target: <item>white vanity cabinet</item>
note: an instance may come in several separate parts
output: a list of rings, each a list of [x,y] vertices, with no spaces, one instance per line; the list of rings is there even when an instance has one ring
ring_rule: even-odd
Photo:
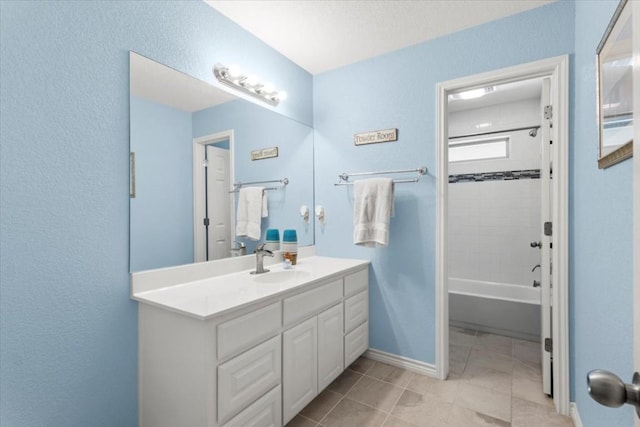
[[[280,427],[287,423],[368,348],[368,271],[366,261],[339,272],[334,272],[325,279],[314,276],[314,280],[204,319],[164,307],[157,303],[139,304],[139,373],[140,427]]]

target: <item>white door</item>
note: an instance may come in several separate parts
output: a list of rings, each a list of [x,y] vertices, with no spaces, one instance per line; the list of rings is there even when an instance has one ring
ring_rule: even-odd
[[[207,169],[207,210],[209,221],[209,225],[207,228],[208,240],[208,256],[207,260],[214,260],[224,258],[230,256],[231,244],[231,230],[229,182],[229,150],[224,149],[209,145],[206,147]]]
[[[344,351],[343,342],[343,308],[341,303],[322,313],[318,317],[318,391],[322,390],[332,382],[343,370]]]
[[[550,91],[550,78],[544,78],[542,82],[541,105],[541,131],[542,135],[541,144],[541,233],[540,240],[541,264],[541,345],[543,392],[548,395],[552,395],[552,359],[551,346],[553,341],[551,324],[552,296],[551,270],[552,232],[544,224],[551,224],[552,216],[551,167],[552,163],[551,154],[551,139],[552,113]]]
[[[318,387],[317,317],[314,317],[283,333],[283,376],[282,380],[283,388],[283,423],[286,424],[316,396]]]

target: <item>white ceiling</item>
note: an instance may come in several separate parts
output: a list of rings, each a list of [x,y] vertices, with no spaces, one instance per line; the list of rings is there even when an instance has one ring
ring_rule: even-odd
[[[478,25],[548,4],[556,0],[321,0],[204,0],[212,7],[312,74],[320,73]]]

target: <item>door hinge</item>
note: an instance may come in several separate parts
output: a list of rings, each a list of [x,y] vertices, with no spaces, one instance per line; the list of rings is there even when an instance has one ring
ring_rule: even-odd
[[[208,227],[210,222],[209,223],[209,218],[204,218],[203,222],[205,227]]]
[[[550,338],[545,338],[544,343],[544,347],[545,351],[551,353],[552,351],[552,339]]]
[[[549,120],[553,118],[553,109],[552,105],[548,105],[544,107],[544,119],[545,119]]]
[[[545,222],[544,225],[544,235],[547,236],[552,236],[552,222]]]

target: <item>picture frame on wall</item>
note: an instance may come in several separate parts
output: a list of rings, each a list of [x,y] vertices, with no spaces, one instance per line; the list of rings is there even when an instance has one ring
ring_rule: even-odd
[[[621,0],[610,22],[596,51],[597,66],[597,107],[599,134],[599,146],[598,167],[602,170],[631,157],[633,152],[634,115],[633,108],[633,66],[632,43],[632,8],[629,0]]]

